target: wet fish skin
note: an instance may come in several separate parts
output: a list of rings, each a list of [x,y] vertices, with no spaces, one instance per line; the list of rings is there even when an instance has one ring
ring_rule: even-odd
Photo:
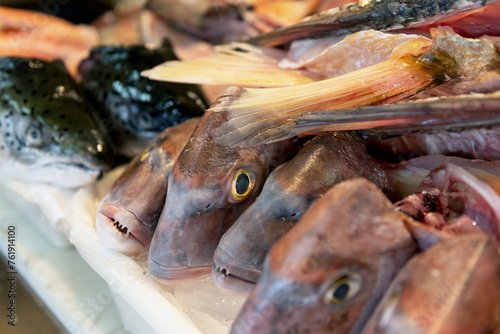
[[[96,226],[98,238],[108,248],[130,255],[137,255],[145,251],[149,245],[165,202],[169,175],[174,163],[175,159],[187,142],[200,118],[192,118],[176,126],[167,128],[150,143],[143,153],[130,162],[127,168],[115,182],[101,201],[97,210]]]
[[[485,5],[485,1],[477,0],[463,2],[455,0],[451,1],[447,0],[436,1],[428,0],[421,1],[403,0],[384,0],[382,1],[361,1],[343,8],[326,11],[313,15],[294,25],[278,29],[249,39],[248,43],[267,46],[275,46],[285,44],[298,39],[332,36],[340,36],[363,30],[371,29],[385,31],[430,24],[447,17],[463,12],[479,8]],[[492,3],[496,1],[488,1]]]
[[[405,217],[395,211],[391,203],[377,187],[365,179],[354,179],[339,183],[313,204],[296,226],[281,238],[273,247],[267,257],[262,275],[233,324],[231,333],[359,333],[392,279],[407,260],[416,253],[417,247],[404,224]]]
[[[120,46],[101,46],[93,48],[88,58],[83,61],[79,67],[82,85],[102,108],[104,116],[110,123],[109,130],[115,139],[118,153],[131,158],[141,153],[149,141],[166,128],[176,125],[189,118],[202,116],[204,111],[208,106],[202,93],[196,85],[156,82],[140,76],[140,72],[168,60],[178,60],[167,42],[166,43],[157,49],[147,49],[144,45]]]
[[[227,120],[224,112],[216,113],[209,109],[203,116],[187,144],[176,160],[169,178],[166,201],[151,243],[148,260],[149,271],[157,279],[162,282],[196,277],[209,274],[213,263],[213,254],[222,235],[242,212],[252,203],[260,191],[266,178],[274,168],[294,156],[301,143],[293,139],[270,145],[264,145],[247,148],[233,148],[220,144],[217,137],[213,136],[214,130]],[[239,173],[247,175],[250,180],[248,190],[241,197],[234,192]]]
[[[307,142],[295,157],[276,168],[266,180],[262,191],[252,205],[238,218],[234,224],[223,236],[215,252],[214,259],[215,265],[212,275],[215,281],[220,287],[232,290],[242,290],[250,292],[262,271],[264,259],[274,243],[298,222],[316,199],[320,198],[325,192],[339,182],[356,177],[367,177],[381,189],[388,190],[388,182],[384,172],[377,166],[367,152],[363,141],[356,132],[344,131],[346,132],[330,132],[321,134]]]
[[[98,114],[69,74],[62,62],[58,60],[51,62],[32,58],[0,57],[0,64],[0,159],[3,171],[23,180],[50,183],[58,186],[72,188],[93,182],[112,166],[114,152],[110,138],[101,132]]]
[[[410,260],[393,281],[362,333],[366,334],[375,333],[381,334],[398,333],[418,334],[423,333],[443,334],[447,333],[466,334],[494,333],[500,325],[500,256],[496,240],[484,234],[475,234],[445,238]]]

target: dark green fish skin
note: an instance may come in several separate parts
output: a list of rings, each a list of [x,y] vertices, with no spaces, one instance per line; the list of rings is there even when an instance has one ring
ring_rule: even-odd
[[[0,163],[4,172],[25,180],[46,182],[71,187],[90,182],[86,175],[94,178],[112,166],[114,153],[111,140],[100,131],[98,114],[83,92],[71,77],[61,61],[49,62],[30,58],[2,57],[0,61]],[[48,174],[48,168],[57,166],[57,172]]]
[[[151,140],[167,127],[178,125],[189,118],[202,116],[207,105],[203,94],[197,85],[160,82],[141,77],[140,72],[151,68],[166,61],[177,59],[169,44],[165,43],[159,49],[148,49],[140,44],[128,47],[120,46],[100,46],[93,49],[89,57],[80,64],[79,71],[82,77],[81,83],[103,110],[103,117],[108,121],[110,133],[115,141],[118,153],[127,157],[133,157],[141,153],[147,144]]]
[[[312,16],[296,24],[278,29],[249,39],[248,43],[265,46],[275,46],[289,43],[297,39],[312,38],[318,38],[330,36],[341,36],[360,31],[371,29],[385,31],[422,26],[433,23],[441,19],[467,11],[479,8],[487,4],[496,2],[496,0],[471,0],[467,1],[451,0],[373,0],[371,1],[360,1],[337,11],[325,11]]]

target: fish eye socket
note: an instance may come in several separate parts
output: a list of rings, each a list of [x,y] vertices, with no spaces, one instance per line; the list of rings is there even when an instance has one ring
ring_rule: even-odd
[[[26,130],[24,138],[27,146],[40,146],[43,142],[42,134],[43,135],[41,128],[35,125],[30,125]]]
[[[233,177],[231,189],[231,194],[232,202],[239,202],[243,200],[249,196],[255,184],[255,174],[245,169],[238,169]]]
[[[355,296],[360,289],[362,284],[362,279],[360,274],[354,273],[348,273],[343,275],[339,278],[330,286],[324,295],[324,300],[325,304],[330,305],[336,305],[342,303],[351,299]]]
[[[154,124],[153,117],[151,114],[144,112],[142,112],[138,114],[137,119],[137,124],[140,129],[146,129],[144,130],[150,129],[152,128]]]

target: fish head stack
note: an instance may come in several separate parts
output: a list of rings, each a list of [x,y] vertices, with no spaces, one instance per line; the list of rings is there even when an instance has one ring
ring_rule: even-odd
[[[299,221],[315,200],[336,184],[345,180],[358,177],[365,177],[375,183],[379,188],[387,189],[387,180],[385,174],[374,162],[366,150],[363,140],[354,132],[346,131],[342,132],[329,132],[321,134],[308,141],[304,146],[292,159],[277,167],[267,178],[262,191],[254,202],[237,220],[223,236],[215,252],[214,259],[215,265],[211,275],[220,287],[230,290],[251,292],[261,273],[265,257],[275,242],[293,227]]]
[[[494,238],[485,234],[472,234],[445,238],[425,251],[417,255],[408,262],[394,280],[362,333],[406,333],[410,334],[431,333],[443,334],[447,333],[466,334],[493,333],[500,324],[500,255],[497,243]]]
[[[58,186],[72,188],[93,182],[113,164],[113,147],[109,138],[101,131],[97,114],[68,73],[62,61],[49,62],[27,58],[5,57],[0,59],[1,92],[0,129],[0,156],[2,168],[6,173],[27,181],[47,182]]]
[[[291,332],[306,333],[346,333],[358,331],[366,321],[393,277],[402,266],[417,250],[415,243],[404,225],[403,216],[395,211],[391,203],[377,187],[365,179],[358,178],[340,183],[315,202],[295,227],[281,238],[273,247],[266,260],[263,273],[233,325],[231,333],[287,333]]]
[[[177,59],[168,43],[157,49],[149,49],[142,45],[124,46],[101,46],[93,48],[88,58],[81,63],[79,68],[83,86],[96,101],[101,108],[107,122],[108,130],[114,137],[118,153],[131,158],[141,153],[150,141],[167,127],[174,126],[192,117],[200,117],[207,107],[202,91],[195,85],[158,82],[140,76],[140,72],[165,61]]]
[[[184,149],[176,160],[169,178],[166,201],[151,243],[148,261],[150,273],[161,281],[177,280],[209,274],[213,263],[213,254],[222,235],[245,209],[255,200],[271,170],[297,152],[298,144],[292,140],[275,144],[244,148],[230,148],[221,144],[212,136],[213,130],[225,121],[225,113],[208,110],[202,118]]]
[[[101,201],[97,210],[96,227],[99,239],[108,248],[130,255],[137,255],[146,250],[149,245],[165,202],[169,175],[176,158],[186,143],[200,118],[192,118],[176,126],[167,128],[151,142],[141,155],[136,156],[126,169],[115,182],[109,191]]]

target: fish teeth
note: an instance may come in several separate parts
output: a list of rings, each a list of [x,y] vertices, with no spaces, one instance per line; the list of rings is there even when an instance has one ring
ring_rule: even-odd
[[[228,276],[231,274],[227,271],[228,270],[220,266],[216,265],[215,266],[217,271],[227,277]]]
[[[113,224],[120,232],[126,236],[129,236],[130,234],[130,232],[127,227],[126,227],[122,225],[117,221],[116,220]]]

